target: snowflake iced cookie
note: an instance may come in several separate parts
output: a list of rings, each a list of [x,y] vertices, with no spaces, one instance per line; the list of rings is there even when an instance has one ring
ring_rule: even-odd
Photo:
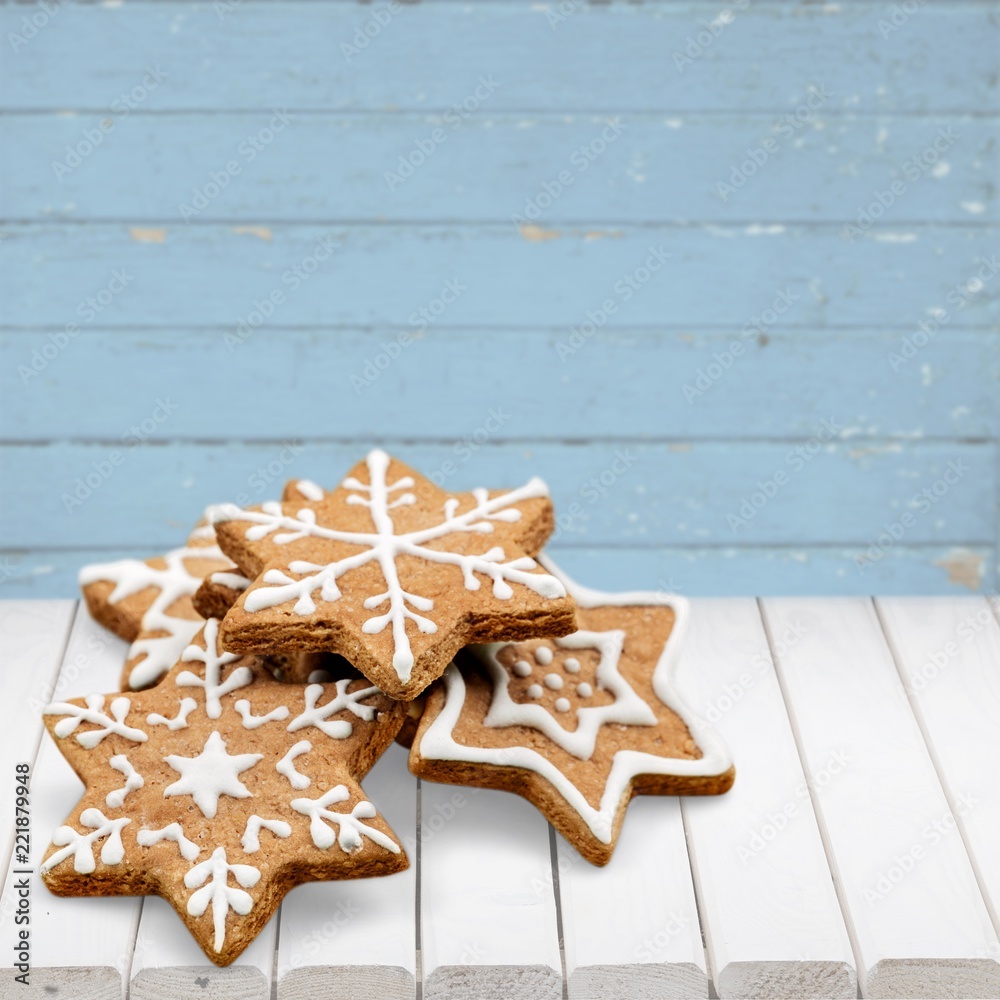
[[[169,901],[210,959],[223,966],[237,958],[263,927],[289,889],[302,882],[385,875],[407,868],[408,861],[396,837],[358,784],[400,729],[405,709],[355,673],[323,684],[291,685],[276,681],[258,659],[223,652],[218,643],[218,622],[210,619],[160,685],[139,693],[94,695],[46,707],[46,728],[87,787],[83,798],[54,836],[40,870],[51,891],[66,896],[159,894]]]
[[[687,608],[683,600],[652,593],[605,594],[580,587],[543,558],[544,565],[561,577],[577,604],[578,632],[561,638],[472,647],[444,672],[441,684],[430,690],[411,750],[409,767],[414,774],[435,781],[515,791],[531,801],[587,860],[600,866],[610,861],[629,800],[636,794],[718,794],[730,789],[735,773],[728,753],[683,705],[676,692],[673,676]]]
[[[538,552],[553,528],[553,511],[545,485],[538,479],[510,492],[480,490],[451,495],[382,451],[372,451],[334,491],[326,492],[305,480],[290,484],[297,498],[247,509],[223,505],[213,515],[220,547],[254,582],[223,620],[222,634],[225,647],[242,652],[263,652],[272,648],[334,651],[341,654],[392,697],[410,701],[442,673],[457,651],[467,643],[566,634],[574,629],[574,606],[560,581],[540,568],[531,556]]]
[[[233,564],[218,548],[211,523],[202,522],[190,536],[186,545],[145,561],[130,559],[86,566],[79,572],[79,582],[91,616],[114,633],[132,643],[124,668],[121,685],[123,689],[139,690],[155,684],[171,667],[205,622],[192,603],[192,596],[204,579],[221,573],[231,580],[240,579]]]

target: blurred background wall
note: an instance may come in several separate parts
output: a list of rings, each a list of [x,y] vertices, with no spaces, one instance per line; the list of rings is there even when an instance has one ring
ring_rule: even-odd
[[[1000,4],[993,2],[585,2],[269,0],[115,0],[2,4],[2,219],[0,249],[3,596],[71,596],[81,563],[177,546],[207,502],[272,498],[293,474],[332,484],[375,442],[453,487],[513,485],[536,473],[549,480],[561,519],[553,547],[566,567],[590,585],[668,587],[692,594],[964,592],[997,588],[1000,262],[996,202]]]

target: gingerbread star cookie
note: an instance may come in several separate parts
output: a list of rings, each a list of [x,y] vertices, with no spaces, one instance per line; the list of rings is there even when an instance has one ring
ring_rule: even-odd
[[[257,935],[289,889],[306,881],[377,876],[402,870],[409,864],[396,836],[366,798],[359,782],[393,739],[403,721],[404,708],[354,672],[328,683],[299,686],[279,683],[257,659],[224,652],[218,642],[218,622],[210,619],[160,685],[140,693],[97,695],[47,706],[46,727],[87,787],[83,798],[54,837],[40,870],[49,889],[62,896],[160,894],[174,907],[208,957],[221,966],[231,963]]]
[[[192,596],[204,578],[217,574],[231,583],[241,580],[234,565],[217,547],[213,525],[204,520],[190,536],[186,545],[145,561],[130,559],[86,566],[80,571],[79,582],[91,616],[114,633],[132,643],[123,671],[121,686],[125,690],[139,690],[155,684],[171,667],[205,622],[192,603]]]
[[[225,648],[240,652],[262,652],[272,649],[329,650],[343,655],[391,697],[410,701],[443,672],[459,648],[470,642],[566,634],[574,629],[574,606],[561,581],[540,569],[534,558],[555,525],[546,485],[536,479],[515,490],[450,494],[378,449],[359,463],[337,489],[326,493],[307,480],[294,482],[300,498],[246,509],[224,505],[213,514],[220,547],[253,583],[223,619],[222,636]]]
[[[410,754],[410,771],[428,780],[514,791],[531,801],[587,860],[599,866],[607,863],[612,855],[628,803],[634,794],[718,794],[731,788],[735,772],[727,752],[681,703],[673,676],[687,609],[684,600],[652,593],[605,594],[580,587],[543,557],[543,564],[562,579],[577,603],[578,631],[566,637],[472,647],[444,672],[442,683],[429,691]]]

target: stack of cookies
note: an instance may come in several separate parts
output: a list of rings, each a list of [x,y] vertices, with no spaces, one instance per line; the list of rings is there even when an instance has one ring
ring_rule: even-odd
[[[92,616],[132,643],[119,692],[53,704],[45,710],[48,729],[87,787],[84,797],[54,837],[41,869],[48,887],[62,895],[158,894],[169,900],[212,962],[227,965],[254,939],[289,889],[303,882],[390,874],[408,867],[405,851],[359,783],[395,738],[410,748],[409,769],[427,780],[513,791],[530,800],[588,861],[601,866],[610,860],[628,802],[634,794],[714,794],[728,790],[735,772],[723,747],[678,701],[672,677],[686,612],[683,600],[649,593],[604,594],[578,586],[540,553],[555,524],[546,484],[536,479],[517,489],[450,494],[382,451],[373,451],[331,492],[306,479],[289,482],[282,499],[251,508],[211,507],[184,547],[144,562],[129,560],[84,568],[80,581]]]

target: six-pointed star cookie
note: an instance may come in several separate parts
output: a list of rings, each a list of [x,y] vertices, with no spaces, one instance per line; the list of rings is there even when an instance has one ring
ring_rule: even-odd
[[[604,594],[578,586],[543,558],[544,565],[561,577],[577,603],[578,632],[562,638],[473,647],[446,670],[441,684],[429,692],[411,749],[410,770],[429,780],[515,791],[529,799],[587,860],[600,866],[610,861],[628,802],[634,794],[715,794],[729,790],[735,774],[727,751],[682,705],[675,688],[673,674],[686,611],[685,601],[653,593]]]
[[[114,633],[132,643],[123,671],[121,685],[124,690],[139,690],[153,685],[169,670],[203,624],[203,618],[192,605],[192,597],[202,580],[215,574],[234,584],[241,579],[234,565],[218,548],[213,527],[204,520],[192,533],[185,546],[143,561],[131,559],[86,566],[79,572],[79,582],[91,616]]]
[[[225,647],[241,652],[265,652],[273,648],[327,650],[340,653],[391,696],[410,701],[441,674],[457,651],[468,642],[567,634],[574,629],[574,605],[559,580],[540,569],[532,557],[541,548],[554,526],[553,513],[545,484],[536,479],[510,492],[479,490],[452,496],[382,451],[372,451],[332,493],[300,480],[294,485],[301,498],[244,510],[234,506],[217,508],[214,517],[220,547],[254,582],[224,618],[222,632]]]
[[[257,659],[224,652],[218,644],[218,622],[210,619],[161,684],[147,692],[91,696],[47,707],[46,726],[86,786],[85,796],[55,835],[40,870],[46,883],[55,893],[68,896],[158,894],[170,902],[211,960],[227,965],[253,940],[289,889],[306,881],[376,876],[403,870],[408,864],[398,840],[365,796],[359,782],[396,735],[406,710],[355,673],[327,683],[301,686],[279,683]]]

